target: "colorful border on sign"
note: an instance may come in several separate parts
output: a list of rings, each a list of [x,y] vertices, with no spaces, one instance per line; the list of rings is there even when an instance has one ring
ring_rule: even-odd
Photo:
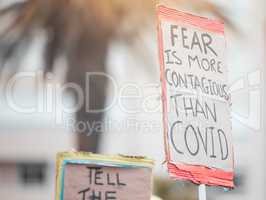
[[[168,8],[164,6],[158,6],[157,17],[158,15],[161,20],[162,18],[165,20],[179,22],[185,23],[195,27],[200,28],[206,31],[217,33],[224,35],[224,24],[222,21],[214,20],[202,17],[197,16],[187,13],[175,10],[175,9]]]
[[[233,188],[234,186],[233,180],[234,176],[234,172],[228,172],[218,169],[209,168],[202,166],[198,166],[179,163],[175,163],[171,160],[171,156],[170,152],[168,134],[168,115],[167,96],[166,79],[164,74],[165,68],[163,55],[164,55],[163,48],[164,50],[163,38],[163,34],[161,24],[162,20],[178,22],[185,23],[198,28],[215,33],[224,35],[224,24],[219,21],[196,16],[163,6],[158,6],[157,13],[157,22],[159,49],[160,72],[160,76],[162,87],[163,114],[164,134],[164,138],[165,154],[168,170],[170,175],[173,179],[186,180],[191,181],[196,184],[203,184],[211,186],[220,186],[224,187]]]
[[[116,156],[107,156],[95,154],[84,152],[64,152],[62,153],[58,153],[57,157],[56,170],[56,200],[63,200],[64,198],[64,184],[65,170],[65,166],[68,164],[91,164],[93,165],[104,166],[122,168],[153,168],[154,164],[153,160],[148,159],[141,157]]]

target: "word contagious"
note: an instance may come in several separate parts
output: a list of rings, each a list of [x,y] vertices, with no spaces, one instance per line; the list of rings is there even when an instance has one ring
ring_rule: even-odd
[[[167,84],[171,87],[178,89],[179,88],[191,89],[192,90],[199,91],[204,94],[213,96],[227,100],[229,99],[229,95],[227,91],[228,89],[227,85],[219,83],[209,78],[204,77],[204,76],[200,77],[194,74],[184,74],[176,72],[176,70],[167,69],[166,68],[165,73]]]

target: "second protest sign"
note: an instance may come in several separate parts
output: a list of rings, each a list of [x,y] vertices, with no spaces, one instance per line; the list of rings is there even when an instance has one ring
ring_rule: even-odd
[[[170,175],[174,178],[193,181],[194,183],[215,186],[233,187],[233,150],[231,128],[230,106],[227,79],[227,68],[225,60],[225,49],[226,45],[224,33],[224,26],[221,22],[200,17],[181,12],[159,5],[157,14],[158,20],[158,31],[160,62],[161,72],[164,128],[166,158]]]

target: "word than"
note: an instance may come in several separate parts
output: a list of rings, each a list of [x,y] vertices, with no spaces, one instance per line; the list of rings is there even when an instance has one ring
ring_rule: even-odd
[[[208,120],[212,120],[217,123],[217,119],[216,106],[213,102],[211,107],[207,102],[201,103],[198,99],[189,97],[186,97],[181,94],[179,94],[171,96],[172,101],[173,100],[175,111],[178,118],[180,114],[180,110],[184,111],[187,118],[190,115],[194,117],[198,117],[202,116],[204,119]],[[182,107],[179,102],[182,102]]]

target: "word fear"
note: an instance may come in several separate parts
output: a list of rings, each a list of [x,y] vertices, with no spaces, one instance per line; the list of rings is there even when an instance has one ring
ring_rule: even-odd
[[[179,25],[170,25],[170,32],[171,44],[173,47],[177,45],[179,43],[181,43],[182,47],[186,49],[193,50],[197,49],[201,51],[199,52],[206,54],[206,55],[211,53],[212,54],[216,56],[217,56],[217,53],[212,46],[213,44],[213,40],[211,36],[207,33],[200,33],[195,31],[194,30],[192,34],[189,32],[187,28],[178,26]]]

